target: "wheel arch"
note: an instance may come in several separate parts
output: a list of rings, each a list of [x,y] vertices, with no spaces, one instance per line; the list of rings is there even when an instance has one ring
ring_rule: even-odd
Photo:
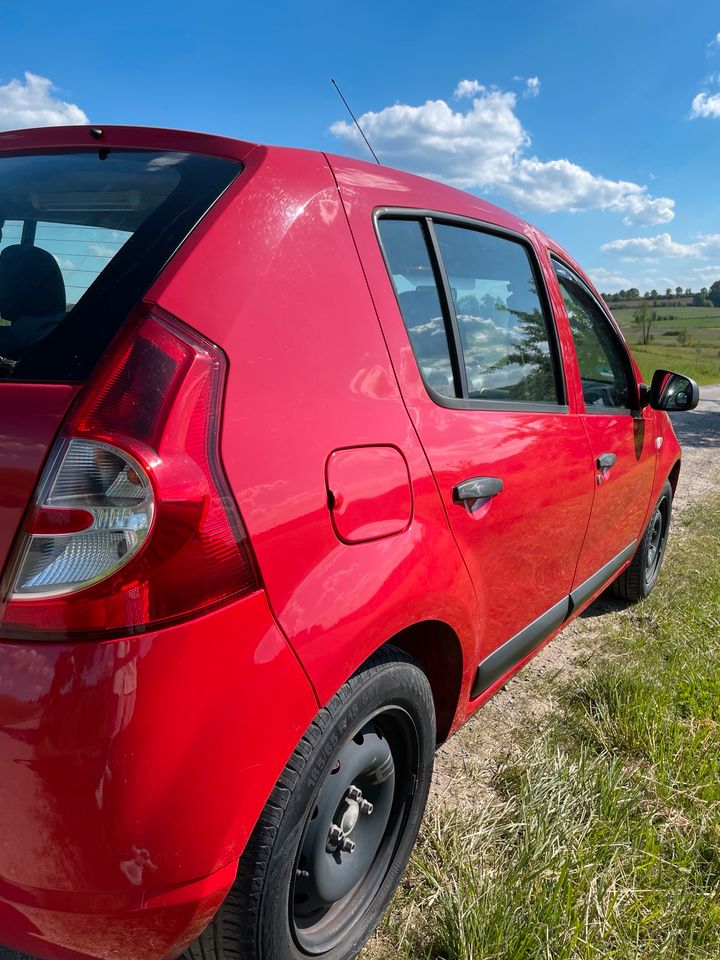
[[[425,620],[408,626],[387,640],[383,647],[391,646],[401,649],[415,660],[426,675],[431,686],[436,715],[438,745],[442,744],[450,734],[459,706],[463,682],[464,663],[463,648],[459,637],[453,628],[442,620]]]
[[[673,498],[674,498],[676,492],[681,466],[681,460],[679,457],[673,465],[669,473],[668,478],[672,488]]]

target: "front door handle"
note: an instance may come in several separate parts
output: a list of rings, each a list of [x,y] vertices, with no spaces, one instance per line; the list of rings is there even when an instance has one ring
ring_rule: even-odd
[[[463,504],[469,501],[473,501],[492,498],[498,494],[503,490],[504,485],[502,480],[498,478],[485,476],[486,477],[476,477],[468,479],[460,483],[453,488],[453,502],[457,504]]]

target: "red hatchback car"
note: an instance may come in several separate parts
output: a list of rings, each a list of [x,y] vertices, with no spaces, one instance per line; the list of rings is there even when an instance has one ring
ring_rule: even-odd
[[[691,410],[699,396],[694,382],[663,370],[646,386],[608,310],[576,263],[537,229],[474,196],[413,176],[346,158],[166,130],[72,127],[0,134],[0,566],[0,942],[50,960],[208,958],[345,960],[355,955],[380,919],[408,860],[426,803],[435,749],[539,648],[611,583],[624,599],[640,599],[653,587],[663,556],[681,453],[665,410]]]

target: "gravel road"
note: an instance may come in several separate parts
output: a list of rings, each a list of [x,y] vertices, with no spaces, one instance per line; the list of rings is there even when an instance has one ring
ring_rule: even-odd
[[[601,598],[545,649],[438,753],[432,803],[443,803],[450,797],[462,797],[465,802],[476,802],[488,788],[489,775],[520,717],[531,718],[541,729],[543,716],[553,707],[552,680],[560,672],[578,669],[578,651],[587,650],[594,637],[601,637],[604,624],[616,609]],[[720,385],[701,388],[701,401],[696,411],[673,415],[673,423],[683,448],[683,465],[673,512],[679,512],[720,489]],[[370,943],[363,954],[368,960],[387,956],[380,943]],[[0,960],[33,960],[24,955],[0,947]]]

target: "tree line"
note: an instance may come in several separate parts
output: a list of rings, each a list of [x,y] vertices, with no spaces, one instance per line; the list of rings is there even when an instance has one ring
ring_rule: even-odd
[[[720,280],[715,282],[709,287],[703,287],[695,293],[690,287],[684,288],[677,286],[674,290],[668,286],[663,294],[654,289],[641,294],[638,288],[632,288],[620,290],[615,293],[601,294],[607,303],[615,303],[623,301],[644,300],[651,301],[674,300],[681,297],[687,298],[692,297],[692,305],[706,307],[720,307]]]

